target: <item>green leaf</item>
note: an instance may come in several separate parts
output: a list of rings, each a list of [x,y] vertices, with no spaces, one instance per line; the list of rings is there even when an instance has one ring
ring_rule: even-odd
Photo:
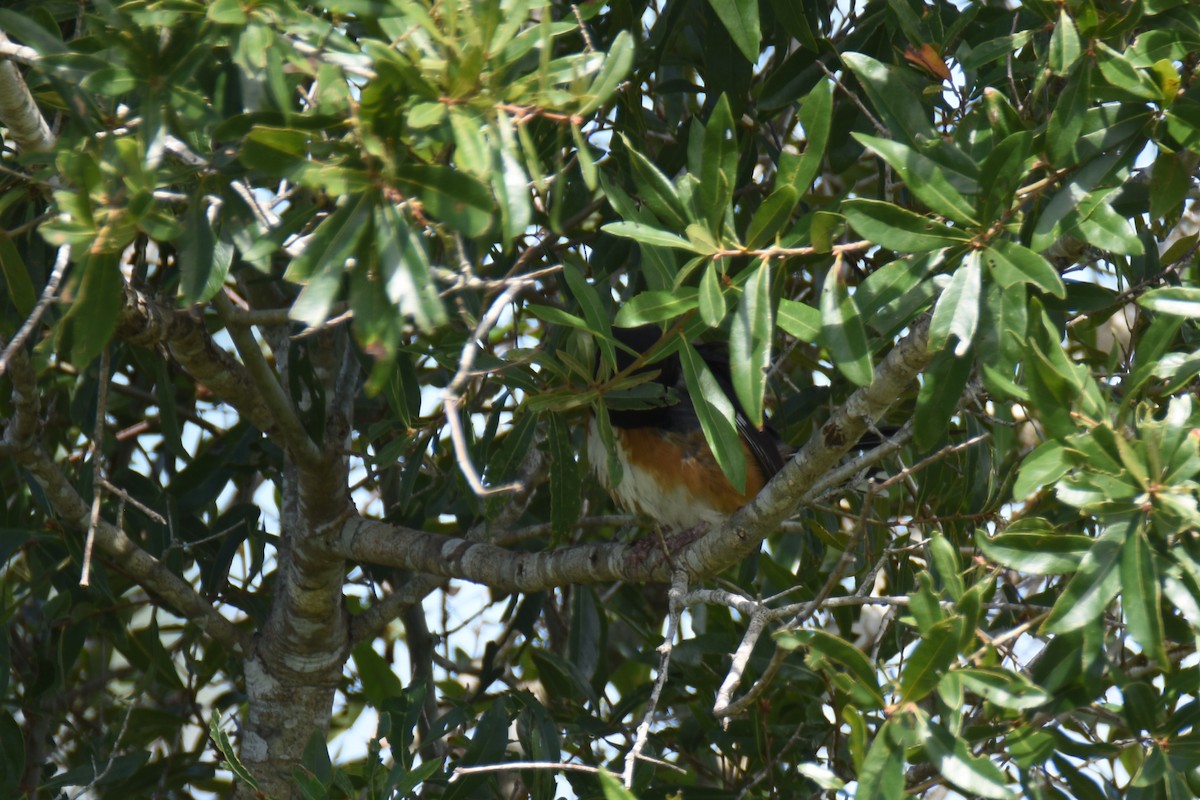
[[[738,49],[750,64],[758,63],[761,37],[758,4],[757,0],[709,0],[709,3],[733,40]]]
[[[222,287],[233,260],[234,249],[231,244],[219,240],[209,216],[205,193],[202,188],[191,199],[186,216],[186,225],[178,247],[180,274],[180,292],[185,303],[190,304],[209,301]]]
[[[933,211],[961,224],[972,226],[978,225],[973,206],[952,183],[948,174],[939,164],[913,148],[897,141],[854,132],[852,136],[891,166],[917,198]],[[977,193],[978,187],[971,182],[965,189]]]
[[[246,24],[247,17],[242,7],[241,0],[212,0],[207,9],[207,16],[209,20],[218,25],[225,25],[242,26]]]
[[[829,351],[832,359],[840,371],[857,386],[868,386],[873,379],[873,361],[864,326],[853,297],[849,293],[842,277],[842,261],[838,257],[828,272],[819,298],[822,327],[821,342]]]
[[[684,287],[676,291],[647,291],[635,296],[623,305],[617,313],[614,323],[617,327],[630,327],[672,319],[696,308],[698,304],[697,290]]]
[[[699,163],[691,166],[692,174],[700,175],[700,184],[695,195],[709,230],[716,232],[720,230],[722,222],[728,212],[736,181],[738,154],[737,139],[734,122],[727,97],[723,93],[713,108],[706,123],[703,127]]]
[[[1084,126],[1085,116],[1090,96],[1090,61],[1085,59],[1076,67],[1058,98],[1048,122],[1045,139],[1047,151],[1052,163],[1057,166],[1070,166],[1074,161],[1076,145]]]
[[[612,95],[633,66],[635,54],[633,38],[627,30],[621,30],[613,40],[600,71],[596,76],[588,92],[589,98],[576,112],[578,116],[586,116],[602,106]]]
[[[983,40],[972,48],[969,54],[964,55],[961,59],[961,64],[964,69],[975,70],[986,64],[1001,58],[1026,46],[1034,32],[1027,30],[1004,36]]]
[[[849,223],[859,234],[883,247],[900,252],[923,252],[954,245],[964,244],[970,237],[965,232],[954,229],[936,221],[883,201],[858,199],[845,202],[842,209]]]
[[[375,208],[375,250],[387,297],[402,315],[410,316],[421,330],[431,332],[446,321],[445,309],[429,270],[428,258],[422,237],[408,225],[404,218],[392,204],[383,204]]]
[[[242,144],[238,157],[245,166],[253,170],[260,170],[270,175],[279,176],[286,176],[306,162],[306,156],[310,141],[310,134],[298,130],[260,125],[255,125],[247,135]]]
[[[944,349],[936,355],[924,374],[918,394],[914,418],[914,441],[920,449],[930,449],[946,436],[950,419],[957,407],[974,365],[974,358],[959,357]]]
[[[989,668],[978,667],[961,669],[954,672],[962,682],[964,687],[976,693],[988,701],[1004,708],[1015,710],[1027,710],[1044,704],[1053,699],[1052,695],[1039,687],[1022,674],[999,668]]]
[[[898,717],[891,717],[886,720],[875,737],[858,773],[858,788],[855,795],[874,800],[900,800],[905,797],[904,782],[905,744],[894,734],[899,724]]]
[[[1172,286],[1153,289],[1146,292],[1137,298],[1137,304],[1152,311],[1186,318],[1200,318],[1200,288],[1180,286]]]
[[[906,662],[900,680],[900,690],[903,702],[916,702],[927,696],[937,685],[943,674],[956,657],[958,648],[958,638],[954,629],[955,619],[945,619],[930,627]]]
[[[120,270],[120,253],[91,252],[83,254],[76,264],[82,275],[75,299],[59,324],[57,347],[60,352],[66,352],[70,364],[82,370],[96,358],[108,344],[116,328],[117,319],[121,308],[123,280]]]
[[[1110,47],[1102,41],[1096,41],[1093,45],[1098,54],[1097,65],[1102,76],[1109,85],[1125,92],[1137,99],[1159,102],[1165,99],[1159,86],[1151,76],[1136,68],[1132,62],[1122,53]]]
[[[953,352],[956,357],[962,358],[970,348],[974,338],[981,310],[982,272],[979,251],[972,250],[953,275],[950,282],[938,300],[933,313],[929,331],[929,350],[938,351],[945,347],[952,335],[958,339]]]
[[[388,662],[374,650],[370,642],[365,642],[355,647],[351,654],[358,678],[362,685],[363,694],[369,704],[377,708],[382,708],[384,703],[390,698],[400,696],[403,692],[404,687]]]
[[[784,174],[782,157],[780,162],[781,170],[777,185],[787,182],[802,196],[807,193],[819,171],[827,149],[832,120],[833,100],[833,83],[827,80],[819,80],[800,105],[799,118],[806,137],[805,150],[789,173]]]
[[[1141,255],[1144,251],[1144,247],[1136,231],[1128,219],[1113,209],[1106,198],[1115,195],[1114,189],[1095,192],[1079,204],[1075,224],[1067,229],[1066,233],[1087,242],[1093,247],[1113,253],[1127,255]]]
[[[629,141],[623,137],[634,181],[643,202],[668,229],[683,230],[689,223],[683,202],[675,188],[665,174],[647,158],[635,149]]]
[[[225,732],[220,726],[220,716],[218,711],[214,709],[209,726],[209,736],[221,755],[223,762],[222,766],[232,772],[236,779],[255,792],[260,792],[259,786],[251,773],[242,763],[238,757],[236,749]]]
[[[368,195],[363,195],[354,202],[347,202],[337,208],[323,220],[306,240],[303,251],[290,262],[284,274],[284,279],[296,283],[303,283],[322,273],[340,275],[344,270],[347,262],[355,253],[361,239],[368,231],[372,203]]]
[[[409,164],[400,167],[395,171],[399,187],[408,194],[421,202],[425,211],[458,232],[470,238],[481,236],[490,229],[496,207],[495,201],[483,183],[467,173],[446,166]]]
[[[778,306],[776,320],[779,327],[789,334],[804,342],[815,342],[821,331],[821,316],[819,311],[811,306],[785,298],[781,298]]]
[[[706,254],[710,252],[707,248],[699,246],[688,239],[663,229],[639,222],[614,222],[602,226],[602,230],[609,234],[632,239],[643,244],[685,250],[695,253]]]
[[[1048,64],[1053,74],[1063,76],[1068,73],[1082,54],[1081,40],[1073,21],[1064,6],[1060,10],[1059,20],[1051,37],[1050,46],[1048,54]]]
[[[495,128],[498,133],[499,147],[494,149],[495,162],[490,173],[491,188],[499,204],[502,238],[507,249],[529,227],[532,217],[530,198],[529,179],[518,157],[519,147],[511,119],[502,110],[497,112]]]
[[[1120,570],[1122,605],[1130,633],[1146,655],[1155,659],[1160,666],[1167,667],[1169,663],[1164,645],[1164,625],[1161,610],[1162,595],[1156,561],[1144,527],[1139,524],[1125,541],[1122,553]]]
[[[599,294],[594,286],[588,282],[581,271],[572,265],[564,265],[563,271],[564,279],[583,312],[590,330],[600,334],[599,345],[603,351],[608,364],[616,365],[616,357],[612,339],[610,319],[611,315],[602,302]]]
[[[619,779],[602,767],[598,774],[598,779],[602,789],[605,800],[637,800],[636,796],[625,788]]]
[[[935,283],[927,278],[945,262],[946,251],[940,250],[928,253],[896,259],[870,274],[857,288],[855,301],[867,323],[881,335],[890,336],[910,321],[917,312],[936,296],[937,290]]]
[[[770,366],[773,326],[770,299],[770,262],[764,261],[752,269],[743,287],[743,294],[732,321],[729,342],[732,380],[737,397],[752,424],[760,428],[763,423],[763,407],[767,372]]]
[[[571,434],[562,414],[549,414],[548,447],[550,477],[551,529],[554,533],[564,536],[570,533],[580,516],[582,500],[579,488],[582,481],[578,463],[575,458],[575,449]]]
[[[1055,603],[1054,607],[1041,629],[1044,634],[1063,634],[1083,628],[1098,618],[1116,595],[1120,587],[1118,567],[1126,539],[1135,533],[1136,520],[1131,519],[1111,524],[1084,555],[1076,572]]]
[[[809,650],[808,662],[811,668],[846,674],[856,685],[868,691],[873,703],[872,708],[882,708],[885,700],[879,687],[877,672],[866,655],[857,647],[838,636],[820,629],[805,629],[798,631],[786,631],[776,635],[779,646],[786,650],[805,647]]]
[[[981,204],[981,215],[984,221],[990,221],[1002,216],[1011,208],[1016,190],[1024,181],[1028,173],[1027,162],[1030,158],[1034,137],[1031,131],[1020,130],[1002,138],[985,158],[980,168],[979,184],[983,193],[983,200]]]
[[[1049,261],[1039,254],[1017,243],[1007,239],[996,239],[983,252],[983,258],[995,280],[1005,289],[1019,282],[1025,282],[1051,295],[1062,299],[1066,298],[1066,288],[1057,271]]]
[[[917,715],[918,722],[917,731],[923,747],[933,765],[944,778],[969,795],[998,800],[1007,800],[1017,796],[1007,788],[1005,776],[990,760],[972,755],[962,737],[957,737],[944,727],[930,720],[922,710]]]
[[[0,271],[4,276],[8,291],[8,295],[20,317],[27,317],[36,305],[37,297],[26,264],[9,235],[0,234]]]
[[[793,186],[785,185],[778,188],[767,197],[752,218],[746,233],[746,247],[752,250],[762,247],[770,242],[787,222],[799,199],[799,195]]]
[[[680,358],[689,391],[706,440],[723,472],[738,493],[746,491],[746,458],[740,437],[734,425],[735,413],[732,403],[721,388],[708,366],[690,343],[684,342],[680,348]]]
[[[883,117],[883,121],[896,138],[910,145],[919,147],[923,144],[937,140],[939,135],[922,103],[917,100],[921,95],[921,88],[915,77],[860,53],[842,53],[842,59],[862,85],[871,103]]]
[[[977,531],[976,544],[988,559],[1007,568],[1034,575],[1069,574],[1077,570],[1083,557],[1091,548],[1094,540],[1086,536],[1056,532],[1048,523],[1041,521],[1043,529],[1010,530],[991,538]]]
[[[701,318],[708,326],[714,328],[720,325],[726,314],[726,305],[724,296],[721,289],[721,274],[716,261],[710,261],[701,279],[698,297],[698,305]]]

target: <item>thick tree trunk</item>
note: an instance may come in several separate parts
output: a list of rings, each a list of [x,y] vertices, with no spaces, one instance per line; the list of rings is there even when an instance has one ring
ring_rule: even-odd
[[[248,708],[239,756],[268,796],[280,800],[298,796],[292,776],[310,739],[317,734],[323,745],[329,728],[334,696],[349,649],[348,622],[341,590],[345,572],[344,561],[330,558],[318,544],[323,526],[337,523],[347,502],[332,496],[328,487],[345,486],[345,462],[339,457],[328,464],[304,471],[291,464],[285,467],[281,497],[281,529],[277,582],[270,613],[254,650],[244,662]],[[247,787],[239,787],[238,798],[255,796]],[[324,493],[306,491],[315,485],[327,487]]]
[[[329,553],[326,541],[354,510],[348,490],[347,434],[357,372],[353,361],[335,357],[344,354],[345,338],[325,336],[321,349],[323,378],[332,401],[319,460],[300,464],[291,453],[285,458],[280,497],[281,530],[272,607],[254,648],[245,661],[245,680],[248,703],[239,757],[259,782],[260,790],[275,800],[300,797],[293,775],[310,740],[316,735],[323,747],[328,733],[334,696],[350,651],[349,621],[342,592],[346,569],[345,561]],[[282,374],[286,376],[288,339],[284,338],[273,347]],[[255,796],[247,787],[239,786],[237,798]]]

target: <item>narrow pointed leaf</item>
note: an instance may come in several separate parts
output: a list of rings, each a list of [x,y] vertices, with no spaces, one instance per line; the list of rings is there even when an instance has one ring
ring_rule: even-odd
[[[853,298],[849,293],[842,278],[842,264],[840,258],[835,261],[827,275],[820,295],[821,339],[839,370],[856,385],[863,386],[869,385],[873,378],[873,361],[864,326]]]
[[[833,99],[833,83],[822,79],[811,90],[800,106],[799,117],[806,139],[805,148],[792,173],[779,178],[789,182],[801,196],[807,193],[819,171],[828,145],[832,119]]]
[[[1048,61],[1051,71],[1056,75],[1062,76],[1067,74],[1079,58],[1082,52],[1082,46],[1078,31],[1065,6],[1060,8],[1060,16],[1051,38]]]
[[[924,712],[920,711],[918,729],[923,748],[934,766],[942,776],[969,795],[998,800],[1008,800],[1017,796],[1007,788],[1003,773],[989,760],[971,754],[963,738],[954,736],[949,730],[925,716]]]
[[[1062,634],[1083,628],[1098,618],[1116,595],[1120,587],[1119,565],[1125,540],[1134,533],[1135,523],[1131,520],[1112,524],[1095,542],[1082,559],[1078,569],[1057,601],[1050,615],[1041,627],[1044,633]]]
[[[707,365],[692,345],[685,342],[680,346],[680,358],[691,397],[706,440],[723,472],[735,489],[740,492],[745,491],[746,481],[746,460],[740,437],[735,426],[735,412],[733,406]]]
[[[1137,301],[1139,305],[1156,312],[1187,318],[1200,318],[1200,288],[1192,287],[1164,287],[1151,290],[1138,297]]]
[[[754,64],[758,61],[761,36],[758,3],[745,0],[708,0],[711,6],[733,40],[738,49],[748,62]]]
[[[917,198],[934,212],[961,224],[973,226],[978,225],[973,206],[952,183],[942,166],[913,148],[894,140],[854,132],[853,137],[876,154],[891,166]],[[978,186],[971,186],[976,191]]]
[[[1136,530],[1128,536],[1123,549],[1120,568],[1122,604],[1130,634],[1146,654],[1165,667],[1169,664],[1164,646],[1164,633],[1161,609],[1162,592],[1154,556],[1144,527],[1138,525]]]
[[[579,518],[581,507],[581,494],[579,490],[581,477],[570,432],[562,414],[549,414],[548,448],[550,476],[551,530],[560,535],[568,534]]]
[[[997,239],[984,251],[983,258],[996,280],[1005,288],[1017,282],[1025,282],[1045,292],[1061,299],[1066,297],[1066,288],[1057,271],[1047,259],[1032,250],[1008,239]]]
[[[646,205],[666,227],[682,231],[689,223],[683,204],[677,191],[665,174],[647,158],[635,149],[629,141],[625,139],[625,148],[632,171],[634,181]]]
[[[763,423],[763,409],[767,370],[770,366],[772,325],[770,301],[770,271],[768,262],[764,262],[755,268],[744,284],[742,297],[732,322],[730,337],[731,375],[736,394],[751,423],[760,428]]]
[[[815,342],[821,333],[821,315],[819,310],[810,306],[783,297],[779,302],[776,320],[779,327],[789,334],[802,341],[809,342]]]
[[[632,239],[642,244],[679,249],[702,254],[709,252],[706,248],[699,246],[688,239],[663,229],[639,222],[614,222],[602,226],[602,230],[613,235]]]
[[[604,65],[596,76],[588,92],[590,97],[576,113],[580,116],[586,116],[604,104],[624,79],[634,63],[635,50],[632,37],[628,31],[622,30],[614,39],[605,58]]]
[[[720,271],[715,261],[709,263],[701,279],[698,298],[700,316],[709,327],[718,327],[724,319],[726,312],[726,305],[720,282]]]
[[[953,629],[955,619],[945,619],[931,626],[906,662],[901,677],[900,686],[901,696],[905,702],[916,702],[927,696],[937,685],[946,669],[950,666],[956,656],[958,639]]]
[[[988,559],[1008,568],[1036,575],[1059,574],[1069,574],[1077,570],[1083,558],[1091,548],[1094,540],[1086,536],[1061,533],[1053,530],[1047,525],[1044,531],[1024,531],[1008,532],[989,538],[977,532],[976,543]]]
[[[844,202],[842,210],[851,226],[862,236],[886,248],[900,252],[922,252],[965,243],[970,239],[968,234],[890,203],[874,200],[858,199]]]
[[[1004,708],[1016,710],[1024,710],[1037,707],[1050,701],[1053,696],[1033,683],[1023,675],[1008,670],[993,668],[966,668],[955,672],[965,687],[991,702]]]
[[[787,222],[799,199],[799,195],[793,186],[785,185],[776,189],[760,206],[751,220],[746,235],[746,246],[750,249],[757,249],[768,244]]]
[[[697,307],[698,302],[696,289],[684,288],[676,291],[657,290],[644,292],[631,299],[617,313],[614,324],[619,327],[634,327],[639,325],[672,319]]]
[[[971,251],[955,272],[950,282],[937,302],[930,325],[929,348],[933,351],[941,350],[953,335],[957,340],[954,350],[955,357],[963,357],[972,344],[980,315],[980,304],[982,287],[980,258],[979,251]]]

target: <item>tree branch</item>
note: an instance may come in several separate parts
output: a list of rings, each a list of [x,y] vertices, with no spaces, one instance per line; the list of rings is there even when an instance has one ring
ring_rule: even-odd
[[[245,367],[227,352],[214,343],[202,318],[192,312],[165,307],[139,291],[126,286],[124,293],[124,304],[118,320],[117,336],[134,344],[148,348],[163,345],[184,370],[198,383],[202,384],[233,406],[244,419],[266,434],[275,433],[278,427],[270,409]]]
[[[100,518],[95,524],[95,543],[110,562],[149,592],[153,593],[182,616],[190,620],[220,644],[237,652],[247,652],[251,639],[200,596],[190,584],[172,572],[160,561],[139,547],[123,530]],[[18,349],[11,358],[9,373],[13,385],[14,413],[5,431],[4,441],[11,457],[32,474],[44,491],[48,503],[60,520],[68,527],[80,532],[88,531],[91,520],[90,506],[65,476],[36,439],[37,386],[34,372],[24,351]]]
[[[757,549],[764,538],[803,505],[812,502],[831,487],[831,477],[847,478],[863,467],[858,461],[839,467],[837,462],[902,393],[931,358],[927,348],[928,316],[913,324],[910,334],[898,343],[877,367],[873,384],[856,391],[755,499],[722,526],[710,531],[668,558],[651,542],[576,545],[542,553],[514,552],[491,544],[444,536],[354,516],[325,541],[330,553],[344,558],[415,570],[446,578],[461,578],[505,590],[536,591],[560,585],[617,581],[664,582],[671,579],[672,564],[683,567],[692,576],[713,575]]]
[[[264,357],[260,346],[248,327],[231,324],[233,313],[232,304],[223,291],[219,291],[214,298],[214,305],[220,315],[249,375],[283,438],[283,443],[299,462],[314,463],[321,459],[321,452],[305,430],[296,412],[295,407]]]
[[[0,47],[3,51],[4,60],[0,60],[0,121],[8,130],[9,134],[21,151],[46,151],[54,146],[54,136],[36,104],[23,77],[12,59],[19,53],[27,55],[32,52],[36,58],[36,52],[28,48],[21,48],[11,42],[4,33],[0,31]]]

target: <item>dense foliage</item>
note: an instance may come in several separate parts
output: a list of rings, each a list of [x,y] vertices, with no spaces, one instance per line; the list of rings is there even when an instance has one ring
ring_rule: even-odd
[[[1199,792],[1200,431],[1196,168],[1200,160],[1200,8],[1188,1],[630,0],[332,0],[303,6],[286,0],[13,0],[0,9],[0,117],[7,133],[0,176],[0,456],[0,795],[118,797],[399,797],[573,796],[704,797],[918,796],[1186,798]],[[681,547],[613,507],[579,455],[588,414],[610,439],[605,409],[655,401],[644,374],[614,373],[612,327],[661,322],[665,337],[650,359],[678,350],[710,444],[735,484],[746,469],[728,414],[691,342],[728,342],[739,403],[800,450],[780,478],[731,523]],[[877,423],[887,442],[863,453],[852,445]]]

